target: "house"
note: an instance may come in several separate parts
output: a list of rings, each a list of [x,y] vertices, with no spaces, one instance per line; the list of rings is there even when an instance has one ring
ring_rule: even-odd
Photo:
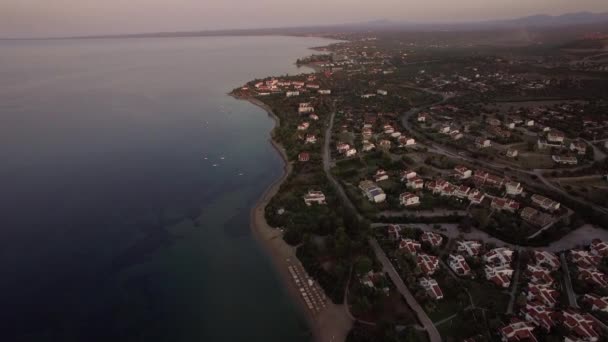
[[[582,155],[586,154],[586,151],[587,147],[585,143],[580,141],[572,141],[570,145],[570,149],[571,151],[575,151],[579,154]]]
[[[560,203],[552,200],[546,197],[536,194],[535,194],[531,196],[531,201],[538,206],[543,209],[552,212],[558,210],[560,207]]]
[[[454,131],[452,131],[448,134],[450,135],[451,139],[455,140],[459,140],[463,138],[464,136],[463,134],[456,130]]]
[[[401,172],[401,182],[403,182],[408,181],[417,177],[417,173],[415,171],[411,170],[405,170]]]
[[[514,212],[519,209],[519,203],[513,200],[506,198],[502,198],[494,197],[491,203],[491,207],[494,209],[502,211],[503,210],[507,211]]]
[[[596,329],[595,320],[587,313],[583,314],[577,311],[570,309],[561,311],[561,321],[562,325],[570,331],[574,335],[584,340],[584,341],[593,342],[598,341],[599,337],[599,333]]]
[[[438,300],[443,299],[443,294],[441,289],[436,280],[431,278],[423,277],[419,280],[419,284],[425,291],[430,298],[434,300]]]
[[[417,119],[418,122],[426,122],[427,118],[428,118],[429,114],[425,112],[421,113],[419,113]]]
[[[481,204],[485,198],[485,194],[479,190],[477,189],[473,189],[469,194],[468,198],[472,205],[473,204]]]
[[[306,84],[306,88],[311,89],[318,89],[321,87],[317,84],[316,84],[308,83],[310,84]]]
[[[541,284],[537,284],[529,283],[527,289],[527,298],[529,301],[533,300],[537,301],[541,303],[547,307],[552,308],[558,303],[560,295],[558,291],[552,288],[551,285]]]
[[[559,257],[555,253],[544,251],[535,250],[533,253],[533,258],[536,265],[546,268],[552,271],[556,271],[560,268],[561,264]]]
[[[389,239],[393,241],[396,241],[400,239],[400,233],[402,229],[402,227],[396,224],[391,224],[390,226],[389,224],[387,231]]]
[[[554,280],[550,273],[552,273],[549,270],[542,267],[536,265],[528,264],[526,272],[530,281],[530,283],[535,284],[547,284],[549,285],[554,283]]]
[[[483,246],[479,241],[469,240],[464,240],[462,241],[457,241],[457,245],[456,250],[459,253],[465,254],[468,256],[473,257],[478,256],[481,252]]]
[[[498,286],[502,288],[508,288],[511,282],[511,278],[513,274],[513,269],[506,265],[500,266],[494,266],[486,265],[484,270],[485,272],[486,279],[492,282]]]
[[[342,154],[346,153],[346,151],[347,151],[351,148],[349,144],[345,143],[338,143],[336,147],[338,152]]]
[[[388,91],[380,89],[378,89],[377,92],[377,94],[382,96],[386,96],[388,95]]]
[[[378,169],[375,174],[374,176],[375,182],[379,182],[381,181],[388,180],[389,178],[388,174],[385,170],[379,169]]]
[[[304,201],[307,206],[311,206],[312,204],[316,204],[321,205],[326,204],[325,199],[326,201],[325,195],[320,191],[309,190],[307,194],[305,195],[304,196]]]
[[[375,144],[368,142],[364,142],[363,144],[363,148],[362,148],[364,152],[368,152],[374,150],[375,148]]]
[[[312,107],[311,103],[305,102],[307,103],[301,103],[299,104],[298,113],[301,114],[307,114],[311,113],[315,111],[313,105]]]
[[[518,195],[522,194],[523,190],[523,186],[522,188],[521,183],[517,182],[510,181],[506,183],[505,182],[505,186],[507,195]]]
[[[369,139],[373,136],[373,132],[372,128],[366,127],[365,126],[362,130],[362,135],[364,139]]]
[[[486,184],[493,187],[500,188],[502,187],[505,181],[506,180],[502,177],[490,174],[487,175],[485,182]]]
[[[513,130],[515,127],[515,122],[513,122],[509,121],[511,122],[506,122],[504,123],[505,127],[506,127],[511,130]]]
[[[608,276],[607,276],[596,268],[595,267],[587,268],[583,268],[578,265],[578,278],[593,286],[604,288],[608,287]]]
[[[471,177],[472,175],[472,171],[466,167],[461,165],[454,167],[455,175],[456,177],[460,179],[467,179]]]
[[[471,271],[471,270],[468,264],[463,256],[458,254],[454,255],[455,254],[450,254],[449,256],[448,263],[449,267],[459,276],[466,276],[470,275]]]
[[[601,297],[595,294],[591,293],[589,294],[585,294],[583,298],[583,301],[590,305],[592,311],[600,311],[607,312],[608,314],[608,297]]]
[[[384,125],[383,129],[385,134],[389,134],[389,135],[395,132],[395,130],[393,126],[389,124],[385,125]]]
[[[297,130],[304,131],[302,130],[307,130],[309,128],[310,124],[307,122],[302,122],[302,123],[298,125]]]
[[[526,126],[529,127],[533,127],[535,125],[535,121],[533,120],[526,120],[525,123]]]
[[[554,131],[556,130],[551,130],[547,135],[547,141],[550,143],[554,143],[552,144],[559,143],[559,144],[563,143],[565,136],[562,132]]]
[[[483,261],[490,264],[497,265],[509,265],[512,261],[514,251],[505,247],[499,247],[493,249],[486,253],[483,257]]]
[[[552,216],[541,212],[535,209],[530,207],[525,207],[520,213],[521,218],[525,221],[538,226],[543,227],[553,222],[554,220]]]
[[[393,138],[398,138],[398,142],[401,142],[399,138],[401,138],[401,132],[397,131],[396,131],[389,135]]]
[[[443,126],[439,129],[439,133],[446,134],[450,134],[448,133],[452,130],[451,129],[449,125],[447,126]]]
[[[436,256],[432,256],[427,254],[418,254],[417,257],[417,264],[418,266],[422,271],[425,275],[431,275],[435,273],[439,266],[439,260]]]
[[[391,147],[391,142],[388,140],[380,140],[379,144],[380,148],[386,149],[390,149]]]
[[[406,183],[407,188],[415,190],[422,189],[424,185],[424,182],[422,178],[418,177],[415,177],[407,181],[407,185]]]
[[[605,242],[599,239],[593,239],[591,243],[590,248],[591,253],[597,256],[603,257],[607,257],[608,255],[608,243]]]
[[[510,324],[500,329],[500,333],[502,342],[516,342],[520,341],[537,342],[537,340],[533,333],[535,326],[531,323],[520,320],[516,318],[513,318]]]
[[[491,147],[491,142],[489,139],[485,138],[476,138],[475,141],[476,148],[477,147],[482,149]]]
[[[286,97],[293,97],[301,95],[299,91],[287,91],[286,93]]]
[[[315,144],[317,141],[316,136],[313,134],[309,134],[306,136],[305,143],[308,144]]]
[[[568,156],[552,155],[552,159],[555,163],[559,164],[570,165],[576,165],[579,163],[578,162],[577,158],[572,156]]]
[[[513,149],[509,148],[506,153],[506,156],[510,158],[516,158],[518,155],[518,151],[517,149]]]
[[[382,279],[384,276],[382,272],[377,272],[369,271],[369,272],[365,274],[359,279],[360,283],[370,288],[375,288],[377,283],[378,285]]]
[[[467,198],[471,190],[471,188],[465,185],[460,185],[462,186],[457,187],[454,192],[453,195],[457,197],[462,199]]]
[[[554,317],[556,316],[553,311],[538,303],[534,302],[530,303],[526,303],[525,308],[522,308],[522,313],[526,321],[530,322],[539,327],[543,329],[547,332],[550,332],[553,327],[555,327],[556,323]]]
[[[370,202],[375,203],[380,203],[386,201],[386,195],[382,189],[377,186],[374,182],[370,181],[363,181],[359,183],[359,187],[363,192],[363,193]]]
[[[298,156],[298,161],[301,162],[308,162],[310,159],[310,154],[307,152],[301,152]]]
[[[570,251],[570,258],[572,262],[583,268],[589,268],[597,266],[601,261],[601,257],[598,256],[590,252],[583,250],[578,250],[574,249]]]
[[[313,113],[309,115],[309,118],[314,121],[318,121],[319,120],[319,116]]]
[[[354,148],[350,148],[352,149],[347,150],[345,154],[346,157],[352,157],[356,155],[357,154],[357,150]]]
[[[411,206],[420,204],[420,197],[412,193],[406,192],[407,193],[402,193],[399,198],[400,204],[403,206]]]
[[[416,142],[414,138],[404,136],[400,136],[398,139],[398,142],[400,146],[411,146],[416,145]]]
[[[402,239],[399,244],[399,250],[402,251],[407,252],[405,253],[416,255],[417,253],[421,248],[421,244],[418,242],[414,240],[410,239]]]
[[[323,95],[329,95],[331,94],[331,90],[325,89],[321,89],[317,91],[318,94]]]
[[[443,237],[439,234],[432,232],[424,232],[421,237],[421,241],[428,244],[433,247],[440,247],[443,241]]]

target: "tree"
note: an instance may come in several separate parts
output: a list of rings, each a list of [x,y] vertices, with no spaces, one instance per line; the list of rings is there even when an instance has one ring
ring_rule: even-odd
[[[359,275],[365,274],[372,270],[373,263],[372,261],[369,257],[365,256],[361,256],[359,257],[358,257],[355,263],[355,272]]]

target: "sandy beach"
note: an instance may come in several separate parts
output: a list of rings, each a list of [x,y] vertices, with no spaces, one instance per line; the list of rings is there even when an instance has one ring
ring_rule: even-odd
[[[294,280],[290,271],[290,267],[296,267],[304,273],[303,267],[296,256],[296,249],[282,240],[282,232],[269,226],[265,219],[265,208],[278,191],[281,185],[292,170],[292,165],[288,160],[284,148],[270,137],[270,142],[281,156],[284,162],[284,168],[282,176],[271,184],[251,210],[251,228],[256,239],[271,259],[290,295],[305,316],[310,326],[314,341],[333,342],[344,341],[353,323],[346,311],[344,305],[333,304],[329,298],[325,300],[323,308],[318,311],[311,310],[301,295],[301,288]],[[275,127],[280,126],[280,120],[267,105],[254,98],[248,98],[234,97],[241,100],[245,100],[265,110],[275,121]]]

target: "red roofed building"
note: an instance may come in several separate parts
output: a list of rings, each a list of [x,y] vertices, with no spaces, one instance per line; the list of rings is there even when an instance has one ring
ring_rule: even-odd
[[[573,310],[569,309],[565,310],[561,313],[561,318],[563,326],[570,330],[573,334],[587,341],[596,342],[599,338],[599,333],[597,332],[593,318],[588,314],[582,314]]]
[[[460,179],[467,179],[471,177],[472,175],[472,171],[466,167],[461,165],[454,167],[455,175],[456,177]]]
[[[591,268],[583,268],[579,266],[578,269],[578,278],[594,286],[604,288],[608,287],[608,278],[605,274],[593,267]]]
[[[529,278],[531,283],[536,284],[549,284],[549,285],[554,283],[554,279],[551,275],[549,270],[542,267],[536,265],[528,264],[527,267],[527,274]]]
[[[583,298],[583,301],[587,303],[591,306],[591,310],[594,311],[599,311],[608,312],[608,297],[601,297],[595,294],[585,294]]]
[[[560,295],[559,292],[552,288],[548,285],[534,284],[530,283],[528,286],[528,291],[527,300],[535,300],[539,302],[548,307],[553,308],[557,304]]]
[[[471,271],[471,270],[468,264],[463,256],[459,255],[450,254],[449,257],[448,263],[450,267],[457,275],[462,276],[466,276],[470,275]]]
[[[417,257],[417,262],[418,266],[422,271],[423,273],[427,275],[431,275],[435,273],[439,266],[439,261],[437,257],[426,254],[419,254]]]
[[[421,244],[418,242],[414,240],[410,239],[402,239],[399,245],[399,250],[402,251],[406,252],[410,254],[416,255],[417,253],[421,248]]]
[[[479,255],[483,246],[479,241],[474,241],[470,240],[468,241],[457,241],[457,252],[466,254],[467,255],[472,257],[477,256]]]
[[[513,250],[505,247],[500,247],[491,250],[483,256],[484,262],[489,263],[495,265],[507,265],[511,263],[513,256]]]
[[[514,318],[510,324],[500,329],[501,338],[503,342],[511,342],[524,341],[537,342],[537,340],[533,333],[535,328],[533,324]]]
[[[421,237],[421,241],[435,247],[441,246],[441,245],[443,241],[443,237],[439,234],[438,234],[431,232],[424,232]]]
[[[495,197],[492,201],[491,206],[493,209],[500,210],[504,210],[512,212],[514,212],[519,209],[519,203],[513,200],[506,198],[501,198]]]
[[[608,243],[605,242],[599,239],[593,239],[590,248],[592,254],[602,257],[604,257],[608,256]]]
[[[601,261],[601,257],[595,255],[587,251],[583,250],[570,250],[570,257],[573,262],[579,266],[583,268],[588,268],[597,266]]]
[[[537,266],[548,268],[550,270],[554,271],[559,269],[561,265],[559,258],[556,254],[546,251],[533,251],[533,257]]]
[[[443,294],[441,289],[436,280],[431,278],[422,277],[419,282],[420,286],[424,289],[429,297],[435,300],[438,300],[443,299]]]
[[[387,230],[389,238],[390,239],[394,241],[396,241],[400,239],[400,237],[401,227],[398,225],[392,224],[390,225],[389,225]]]
[[[486,279],[492,282],[498,286],[502,288],[508,288],[511,282],[511,278],[513,274],[513,269],[506,265],[502,266],[498,266],[494,267],[489,265],[486,265],[484,270],[485,272]]]
[[[307,152],[303,152],[299,154],[298,157],[299,162],[308,162],[310,159],[310,154]]]
[[[522,309],[522,313],[527,321],[532,323],[539,327],[543,328],[546,332],[550,332],[550,330],[554,327],[556,323],[554,319],[556,314],[542,305],[538,303],[527,303],[525,308]]]

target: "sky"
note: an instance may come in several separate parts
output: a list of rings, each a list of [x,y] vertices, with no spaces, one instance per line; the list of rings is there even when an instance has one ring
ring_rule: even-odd
[[[0,37],[38,37],[101,34],[110,34],[242,28],[258,28],[353,23],[384,19],[417,22],[455,22],[510,18],[538,14],[559,14],[582,11],[608,12],[608,0],[0,0]]]

